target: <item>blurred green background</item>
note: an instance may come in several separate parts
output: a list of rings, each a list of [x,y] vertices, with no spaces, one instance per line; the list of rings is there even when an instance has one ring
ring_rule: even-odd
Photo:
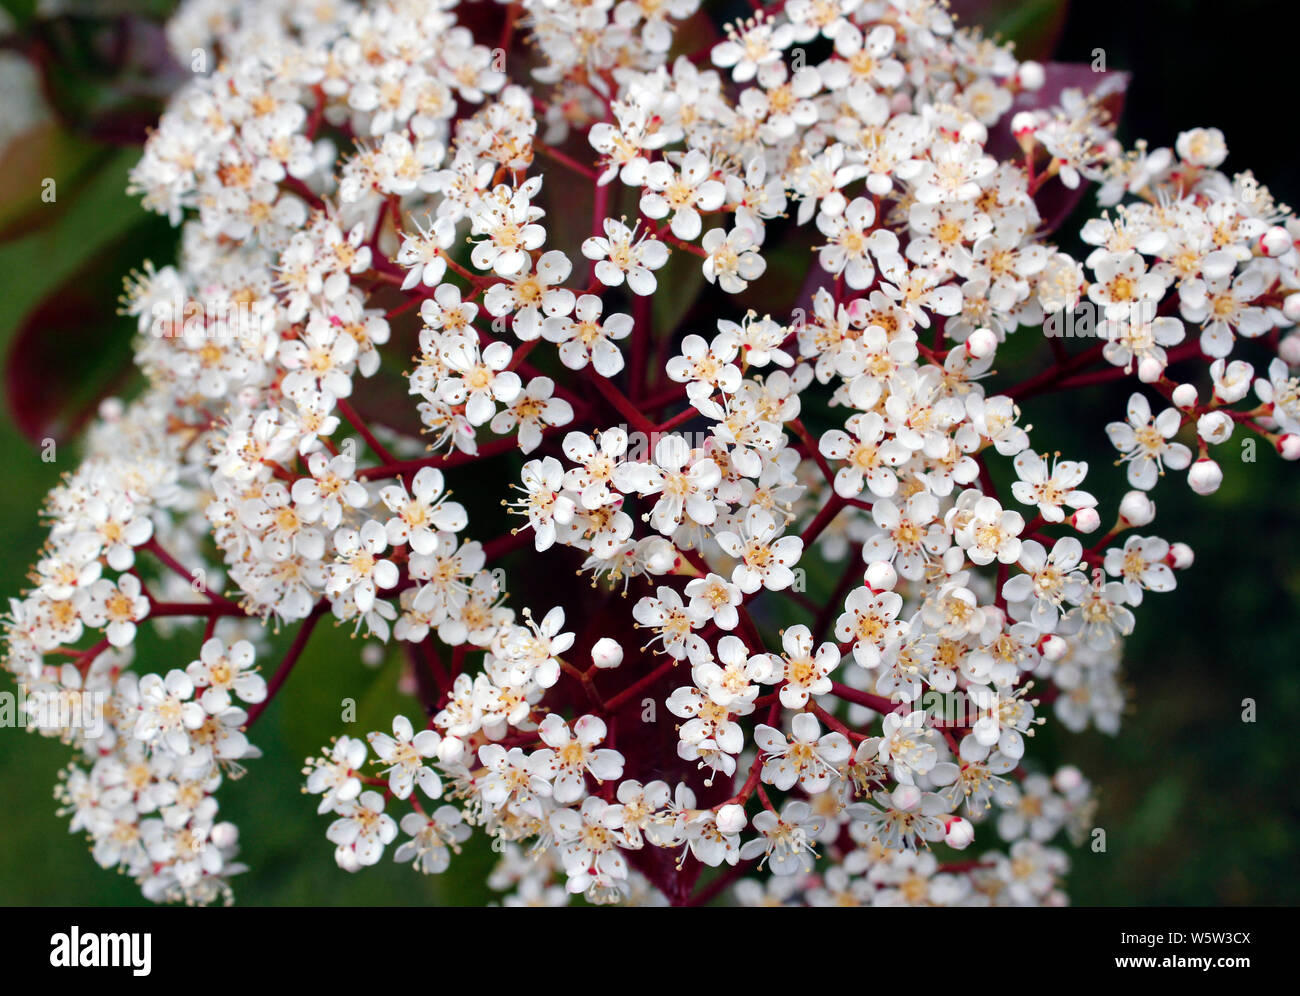
[[[1300,796],[1290,765],[1300,701],[1300,566],[1300,478],[1264,449],[1253,464],[1225,462],[1225,484],[1215,497],[1195,500],[1180,482],[1156,491],[1159,534],[1192,543],[1198,559],[1171,596],[1146,598],[1124,660],[1133,703],[1120,737],[1075,736],[1049,722],[1030,754],[1040,764],[1077,763],[1100,789],[1097,824],[1107,830],[1107,852],[1072,851],[1071,896],[1080,905],[1292,904],[1299,894]],[[129,350],[130,325],[110,314],[122,275],[145,258],[169,260],[175,234],[124,194],[125,177],[162,90],[178,76],[161,61],[159,37],[137,13],[161,13],[168,4],[87,5],[88,14],[32,22],[30,4],[4,2],[13,20],[0,23],[0,61],[18,53],[48,69],[30,114],[8,111],[23,94],[20,70],[0,62],[0,93],[8,125],[0,125],[0,343],[6,359],[4,412],[0,413],[0,457],[6,472],[0,495],[0,595],[18,592],[44,534],[36,514],[41,498],[75,458],[75,444],[60,442],[57,461],[42,463],[37,438],[66,438],[106,387],[129,392],[132,381],[117,379]],[[1136,3],[958,0],[953,6],[1019,42],[1025,55],[1088,62],[1104,48],[1109,68],[1133,72],[1120,135],[1168,145],[1186,127],[1216,124],[1228,136],[1231,169],[1250,169],[1283,200],[1297,195],[1291,145],[1276,112],[1293,88],[1283,49],[1287,32],[1259,32],[1278,4],[1238,0],[1229,19],[1218,2],[1163,0]],[[493,856],[473,846],[442,879],[426,879],[390,861],[354,877],[338,871],[312,802],[300,794],[302,759],[339,728],[338,701],[361,691],[359,723],[380,729],[396,708],[416,709],[393,692],[396,658],[379,674],[360,671],[348,637],[323,626],[290,682],[291,696],[271,706],[254,737],[267,755],[219,793],[223,816],[238,823],[251,872],[233,882],[240,904],[482,903],[482,877]],[[50,794],[68,750],[20,731],[0,730],[0,904],[141,904],[133,883],[93,866],[81,837],[69,835]],[[1121,413],[1127,391],[1100,386],[1064,399],[1046,395],[1025,406],[1041,445],[1095,455],[1096,491],[1111,504],[1121,490],[1099,447],[1099,412]],[[1241,722],[1242,699],[1257,702],[1257,723]],[[40,200],[44,179],[57,183],[53,204]]]

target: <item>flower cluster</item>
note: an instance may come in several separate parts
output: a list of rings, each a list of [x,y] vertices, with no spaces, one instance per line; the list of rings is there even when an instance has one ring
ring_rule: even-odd
[[[255,751],[245,735],[326,617],[380,649],[400,646],[422,717],[331,742],[304,772],[341,868],[352,872],[391,856],[425,874],[442,872],[475,830],[503,856],[489,883],[511,904],[704,902],[725,892],[742,904],[1061,904],[1067,838],[1085,837],[1094,807],[1088,781],[1072,766],[1045,773],[1026,743],[1050,715],[1071,730],[1119,728],[1121,652],[1145,593],[1171,591],[1192,550],[1152,533],[1154,486],[1175,473],[1204,495],[1224,477],[1209,451],[1245,433],[1300,458],[1300,336],[1300,224],[1251,174],[1226,175],[1219,131],[1186,131],[1172,149],[1123,149],[1113,136],[1103,85],[1087,94],[953,22],[937,0],[794,0],[730,26],[703,52],[681,53],[675,28],[709,23],[697,2],[381,0],[363,5],[188,0],[168,27],[173,49],[220,55],[172,99],[131,178],[145,205],[182,227],[179,261],[132,277],[127,298],[148,387],[128,404],[106,404],[82,465],[49,496],[50,542],[7,618],[9,668],[24,687],[107,691],[104,735],[62,730],[81,756],[58,791],[101,865],[131,873],[151,898],[204,902],[227,894],[236,838],[212,794]],[[1089,464],[1032,441],[1019,404],[1038,394],[1133,377],[1131,401],[1103,430],[1129,490],[1104,520]],[[997,360],[1003,344],[1083,305],[1102,315],[1098,344],[1072,355],[1054,340],[1051,364],[1015,383]],[[1084,260],[1055,247],[1043,203],[1095,184],[1104,213],[1083,224]],[[153,674],[131,668],[141,631],[190,640],[201,629],[195,660]],[[253,665],[282,625],[297,634],[268,684]],[[505,505],[516,528],[484,536]],[[203,301],[202,320],[177,322],[189,301]]]

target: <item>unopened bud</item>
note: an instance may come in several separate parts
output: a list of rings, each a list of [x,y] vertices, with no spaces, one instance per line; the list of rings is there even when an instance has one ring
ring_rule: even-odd
[[[1121,500],[1119,507],[1119,515],[1126,524],[1136,527],[1144,527],[1154,519],[1156,512],[1155,504],[1150,498],[1146,492],[1139,490],[1129,490]]]
[[[223,849],[235,846],[238,842],[239,834],[237,826],[230,822],[221,822],[214,825],[210,832],[210,838],[213,844]]]
[[[1300,292],[1292,292],[1285,297],[1282,309],[1284,317],[1291,323],[1300,322]]]
[[[1139,362],[1137,370],[1139,380],[1144,383],[1153,383],[1159,380],[1163,374],[1165,366],[1160,360],[1154,357],[1146,356]]]
[[[656,542],[646,558],[646,565],[649,572],[656,575],[666,574],[674,569],[678,558],[676,552],[670,543],[665,541],[661,543]]]
[[[1085,783],[1084,776],[1078,768],[1070,765],[1059,768],[1053,777],[1054,785],[1059,792],[1068,795],[1082,787]]]
[[[1026,139],[1036,131],[1038,124],[1038,119],[1032,112],[1022,111],[1013,116],[1011,124],[1013,134],[1017,139],[1022,141]]]
[[[1068,521],[1079,533],[1088,534],[1094,532],[1100,525],[1100,517],[1096,509],[1090,507],[1077,510],[1071,515]]]
[[[591,652],[592,663],[598,668],[607,669],[617,668],[623,660],[623,650],[620,644],[611,638],[605,637],[598,640],[593,646]]]
[[[891,795],[891,803],[894,808],[901,811],[910,812],[919,808],[922,796],[921,790],[914,785],[899,785]]]
[[[716,816],[716,821],[718,829],[721,833],[732,834],[740,832],[747,824],[747,817],[743,806],[736,804],[726,804],[719,809]]]
[[[893,590],[898,581],[898,576],[895,568],[888,562],[880,561],[870,564],[867,568],[865,574],[865,583],[874,591],[880,591]]]
[[[1036,91],[1042,88],[1045,83],[1046,76],[1044,67],[1038,62],[1033,60],[1021,63],[1016,72],[1015,79],[1023,89],[1030,91]]]
[[[966,819],[960,816],[950,817],[945,826],[945,843],[957,850],[963,850],[973,842],[975,835],[973,825]]]
[[[959,132],[959,136],[962,141],[982,145],[986,144],[988,137],[987,128],[977,120],[971,120],[964,124]]]
[[[1279,438],[1276,445],[1279,453],[1283,459],[1290,461],[1300,459],[1300,437],[1292,433],[1288,433]]]
[[[1188,408],[1193,406],[1197,403],[1198,395],[1195,386],[1189,383],[1183,383],[1174,388],[1171,395],[1171,399],[1174,405],[1180,408]]]
[[[889,194],[893,188],[893,184],[892,180],[888,174],[876,173],[872,173],[867,179],[866,185],[869,192],[876,196],[884,196]]]
[[[1200,458],[1194,462],[1188,473],[1188,484],[1194,492],[1201,495],[1208,495],[1217,491],[1222,481],[1223,475],[1219,464],[1210,458]]]
[[[1289,366],[1294,367],[1300,366],[1300,334],[1291,334],[1282,339],[1278,346],[1278,354]],[[1286,300],[1295,300],[1298,295],[1293,295]],[[1300,304],[1299,299],[1296,304]]]
[[[1194,554],[1190,546],[1182,542],[1177,542],[1170,545],[1168,559],[1173,569],[1182,570],[1191,567],[1194,560]]]
[[[1069,648],[1068,643],[1061,637],[1054,634],[1045,637],[1041,643],[1041,655],[1049,662],[1055,662],[1064,657]]]
[[[1281,256],[1293,247],[1293,242],[1288,232],[1280,226],[1273,226],[1265,231],[1260,237],[1259,242],[1260,251],[1266,256],[1273,257]]]
[[[966,350],[973,358],[981,360],[992,356],[997,347],[997,339],[995,334],[987,328],[979,328],[972,332],[966,341]]]
[[[455,763],[465,754],[464,742],[459,737],[449,736],[442,738],[437,747],[437,754],[440,761],[444,763]]]

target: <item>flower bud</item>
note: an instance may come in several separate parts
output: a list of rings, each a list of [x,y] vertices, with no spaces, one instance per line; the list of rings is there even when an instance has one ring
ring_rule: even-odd
[[[732,834],[740,832],[747,824],[747,817],[743,806],[736,804],[728,804],[723,806],[717,811],[716,822],[719,832],[726,834]]]
[[[1191,567],[1194,560],[1193,550],[1186,543],[1177,542],[1170,545],[1169,553],[1167,558],[1174,569],[1181,570]]]
[[[973,358],[981,360],[992,356],[997,347],[997,339],[995,334],[987,328],[979,328],[972,332],[966,341],[966,349]]]
[[[666,574],[675,568],[677,560],[677,554],[671,544],[666,541],[660,542],[656,540],[652,548],[646,557],[647,570],[652,574],[659,575]]]
[[[1300,322],[1300,292],[1291,292],[1284,300],[1282,309],[1284,317],[1291,323]]]
[[[1041,89],[1045,82],[1046,75],[1044,67],[1038,62],[1031,60],[1021,63],[1016,72],[1015,77],[1016,82],[1025,90],[1034,91]]]
[[[223,821],[214,825],[210,832],[210,837],[213,844],[222,849],[233,847],[238,843],[239,833],[235,824],[227,821]]]
[[[865,581],[868,587],[877,592],[891,590],[895,587],[898,581],[898,576],[895,568],[888,562],[881,561],[870,564],[867,568],[865,574]]]
[[[1197,431],[1199,436],[1208,443],[1216,445],[1227,441],[1233,433],[1234,425],[1232,418],[1226,413],[1222,411],[1213,411],[1200,416],[1197,422]]]
[[[1068,643],[1061,637],[1054,634],[1043,637],[1040,650],[1043,658],[1050,662],[1055,662],[1064,657],[1069,648]]]
[[[1203,457],[1195,461],[1188,473],[1188,484],[1194,492],[1201,495],[1208,495],[1217,491],[1222,481],[1223,475],[1220,466],[1212,459]]]
[[[1068,795],[1077,790],[1085,784],[1084,777],[1078,768],[1071,765],[1060,767],[1053,777],[1054,787],[1061,793]]]
[[[1165,366],[1160,360],[1154,357],[1149,356],[1144,358],[1139,362],[1137,370],[1139,380],[1144,383],[1153,383],[1159,380],[1163,374]]]
[[[1119,514],[1121,518],[1128,526],[1141,527],[1148,525],[1154,518],[1156,513],[1155,503],[1151,500],[1146,492],[1139,490],[1129,490],[1121,500],[1119,507]]]
[[[983,145],[987,142],[988,136],[987,128],[983,124],[977,120],[970,120],[960,128],[959,136],[962,141]]]
[[[918,809],[921,803],[922,791],[914,785],[899,785],[891,795],[891,804],[896,809],[908,812]]]
[[[608,637],[603,637],[594,644],[591,651],[592,662],[597,668],[606,669],[618,668],[623,659],[623,649],[618,642]]]
[[[973,825],[966,819],[959,816],[949,818],[945,825],[945,843],[957,850],[963,850],[973,842],[975,835]]]
[[[960,571],[965,561],[965,550],[958,546],[953,546],[944,552],[942,559],[942,567],[945,573],[950,574],[954,574]]]
[[[1300,459],[1300,437],[1292,433],[1288,433],[1279,438],[1276,445],[1279,453],[1283,459],[1290,461]]]
[[[465,754],[465,744],[459,737],[451,736],[445,736],[439,742],[437,748],[437,756],[442,763],[454,763],[460,760]]]
[[[1018,140],[1023,140],[1035,132],[1038,124],[1038,119],[1032,112],[1022,111],[1014,115],[1011,122],[1012,132]]]
[[[1300,366],[1300,333],[1285,336],[1279,343],[1278,354],[1290,367]],[[1300,305],[1300,295],[1292,295],[1287,301],[1295,300]],[[1295,310],[1300,311],[1300,307]],[[1300,318],[1294,320],[1300,321]]]
[[[1265,256],[1274,257],[1281,256],[1293,247],[1292,239],[1286,229],[1280,226],[1273,226],[1265,231],[1259,238],[1259,248]]]
[[[884,196],[890,193],[893,187],[892,179],[886,174],[875,173],[870,175],[867,179],[866,185],[869,192],[876,196]]]
[[[1195,386],[1189,383],[1183,383],[1174,388],[1171,397],[1173,404],[1179,408],[1186,408],[1194,406],[1197,402],[1198,396]]]
[[[1095,508],[1089,507],[1078,510],[1071,515],[1068,521],[1078,532],[1086,534],[1094,532],[1100,526],[1100,517]]]

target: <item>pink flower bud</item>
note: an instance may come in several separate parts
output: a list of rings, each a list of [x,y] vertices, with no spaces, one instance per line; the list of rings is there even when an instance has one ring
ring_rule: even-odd
[[[1023,139],[1033,134],[1037,128],[1038,122],[1037,118],[1032,112],[1022,111],[1014,115],[1011,123],[1012,131],[1017,139]]]
[[[1293,243],[1288,231],[1280,226],[1273,226],[1265,231],[1259,238],[1259,247],[1264,256],[1275,257],[1282,255],[1292,248]]]
[[[1053,777],[1053,783],[1058,791],[1068,795],[1082,787],[1085,783],[1084,777],[1078,768],[1068,764],[1059,769]]]
[[[945,825],[945,843],[957,850],[963,850],[973,842],[975,835],[973,825],[966,819],[959,816],[949,818]]]
[[[987,328],[980,328],[971,333],[966,342],[966,349],[973,358],[981,360],[993,355],[997,347],[997,339],[995,334]]]
[[[1068,643],[1061,637],[1053,634],[1043,638],[1040,648],[1043,658],[1050,662],[1058,661],[1065,655],[1069,648]]]
[[[1186,543],[1177,542],[1170,545],[1169,553],[1166,558],[1172,567],[1179,570],[1186,569],[1192,566],[1194,559],[1193,551]]]
[[[1300,333],[1294,333],[1285,337],[1279,342],[1278,354],[1290,367],[1300,366]],[[1300,306],[1300,295],[1293,295],[1287,299],[1288,303],[1294,299]],[[1297,307],[1296,311],[1300,311],[1300,307]]]
[[[1078,532],[1086,534],[1094,532],[1100,526],[1100,517],[1095,508],[1090,507],[1077,510],[1071,515],[1068,521]]]
[[[1284,317],[1290,322],[1300,322],[1300,293],[1293,292],[1285,298],[1282,309]]]
[[[1276,445],[1279,453],[1285,460],[1292,461],[1300,459],[1300,437],[1295,434],[1289,433],[1279,437]]]

